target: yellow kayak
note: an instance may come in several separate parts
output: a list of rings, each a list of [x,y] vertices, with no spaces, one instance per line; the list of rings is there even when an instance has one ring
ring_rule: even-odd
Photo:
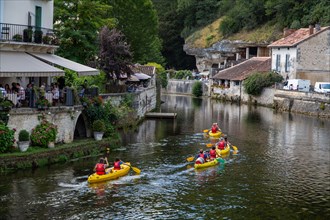
[[[219,163],[218,160],[215,159],[215,160],[203,163],[204,164],[194,164],[194,168],[197,169],[204,168],[217,165]]]
[[[209,131],[209,136],[212,137],[219,138],[221,136],[222,132],[220,131],[218,131],[214,133],[211,132],[213,131]]]
[[[217,148],[216,150],[219,155],[219,151],[220,151],[220,155],[224,155],[229,153],[230,152],[230,148],[229,145],[227,145],[224,150],[221,150]]]
[[[114,168],[112,167],[106,169],[106,174],[102,175],[99,175],[95,173],[90,175],[88,178],[88,183],[95,183],[100,182],[117,179],[118,178],[124,176],[128,174],[130,170],[130,163],[128,162],[125,163],[125,164],[121,164],[121,170],[112,170],[112,172],[109,171]]]

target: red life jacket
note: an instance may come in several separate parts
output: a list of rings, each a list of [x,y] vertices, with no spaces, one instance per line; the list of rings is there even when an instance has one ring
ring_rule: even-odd
[[[114,170],[120,170],[121,169],[120,165],[120,161],[116,161],[118,162],[114,162]]]
[[[211,130],[213,132],[211,133],[216,133],[217,131],[217,127],[216,126],[212,126]]]
[[[218,149],[223,150],[224,150],[225,146],[225,144],[222,140],[218,145]]]
[[[204,162],[204,158],[199,157],[199,159],[198,157],[196,161],[195,164],[203,164]]]
[[[101,163],[97,163],[96,168],[96,173],[99,175],[104,175],[105,173],[105,171],[104,164]]]
[[[200,157],[204,159],[204,154],[202,153],[200,153],[199,156]]]
[[[216,150],[212,150],[214,149],[210,150],[210,158],[212,159],[216,158]]]

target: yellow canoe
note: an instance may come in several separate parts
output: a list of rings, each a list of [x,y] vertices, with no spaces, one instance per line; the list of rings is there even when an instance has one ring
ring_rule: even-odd
[[[129,162],[125,162],[127,163],[121,165],[121,170],[112,170],[112,172],[109,171],[112,169],[113,169],[113,167],[107,168],[106,171],[107,174],[101,175],[95,174],[97,173],[91,174],[88,178],[88,183],[93,183],[102,182],[110,180],[113,180],[126,175],[129,173],[130,169],[130,164]],[[125,165],[126,164],[128,165]]]
[[[197,169],[204,168],[217,165],[219,163],[218,160],[215,159],[215,160],[203,163],[204,164],[194,164],[194,168]]]
[[[216,150],[219,155],[219,151],[220,151],[220,155],[225,155],[229,153],[230,152],[230,148],[229,145],[227,145],[224,150],[221,150],[217,148]]]
[[[213,131],[209,131],[209,135],[210,137],[219,138],[221,136],[222,132],[220,131],[218,131],[214,133],[211,132]]]

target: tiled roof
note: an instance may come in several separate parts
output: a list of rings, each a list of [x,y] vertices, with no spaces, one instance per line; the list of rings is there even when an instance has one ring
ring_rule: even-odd
[[[280,39],[281,40],[276,41],[269,45],[267,46],[270,47],[291,47],[296,45],[318,34],[328,29],[330,29],[330,25],[329,27],[322,27],[317,33],[313,28],[314,34],[310,34],[310,32],[309,28],[302,28],[297,30],[288,36]]]
[[[214,79],[233,80],[243,80],[253,73],[258,72],[267,72],[271,70],[271,58],[269,57],[254,57],[241,63],[226,69],[220,71],[213,77]]]
[[[143,73],[149,75],[149,76],[153,76],[155,73],[155,67],[153,66],[146,66],[138,64],[133,65],[135,66],[131,66],[131,70],[135,73]]]

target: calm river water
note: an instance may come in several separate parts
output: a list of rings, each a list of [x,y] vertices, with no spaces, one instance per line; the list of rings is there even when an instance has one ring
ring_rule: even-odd
[[[132,165],[142,170],[141,175],[135,175],[132,170],[128,176],[116,180],[93,186],[87,184],[87,178],[98,158],[87,158],[35,170],[26,170],[0,177],[0,219],[7,219],[218,219],[330,219],[330,120],[284,113],[276,113],[271,109],[260,107],[251,107],[244,105],[226,104],[207,99],[198,99],[182,96],[163,96],[162,112],[178,112],[178,119],[154,120],[146,120],[136,131],[123,134],[123,146],[110,153],[110,161],[117,157],[125,161],[130,161]],[[205,144],[211,141],[203,136],[203,130],[209,128],[212,122],[217,122],[228,137],[229,141],[238,147],[240,153],[226,157],[226,164],[197,171],[185,159],[195,153],[201,148],[207,149]]]

